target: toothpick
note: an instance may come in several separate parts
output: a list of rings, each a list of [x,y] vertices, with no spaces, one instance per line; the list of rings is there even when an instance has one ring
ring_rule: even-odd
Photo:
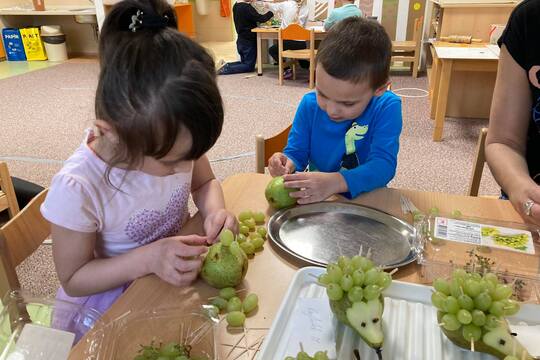
[[[264,335],[259,342],[259,343],[257,347],[254,352],[253,356],[252,356],[251,360],[254,360],[257,353],[259,351],[261,346],[262,346],[264,338]]]
[[[299,343],[299,345],[302,353],[303,351],[304,353],[304,348],[302,342]]]
[[[182,323],[181,326],[181,331],[180,338],[181,344],[185,344],[184,333],[184,323]]]
[[[521,360],[526,360],[526,353],[525,348],[522,352]]]
[[[238,345],[246,335],[245,336],[245,331],[244,334],[239,339],[233,346],[229,352],[225,357],[226,360],[237,347]]]
[[[238,359],[248,351],[249,350],[245,349],[241,352],[234,358],[231,360],[236,360]],[[259,342],[262,343],[262,340]],[[252,346],[255,345],[254,343]]]
[[[359,254],[358,255],[362,256],[363,250],[363,244],[361,244],[360,247]]]
[[[460,285],[459,289],[460,288],[461,295],[464,295],[463,287]]]
[[[250,355],[250,351],[249,346],[247,341],[248,339],[247,335],[247,331],[245,327],[244,327],[243,331],[245,336],[245,345],[247,352],[247,356],[249,359]]]
[[[444,326],[445,324],[443,321],[442,323],[438,323],[439,326]]]
[[[474,341],[473,337],[472,339],[471,337],[471,351],[474,352],[475,352]]]
[[[388,274],[392,276],[394,274],[399,270],[399,268],[395,268]]]
[[[371,257],[371,247],[369,247],[366,255],[366,258],[370,259]]]

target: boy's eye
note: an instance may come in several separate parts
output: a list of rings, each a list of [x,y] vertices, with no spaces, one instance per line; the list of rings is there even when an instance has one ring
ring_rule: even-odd
[[[347,107],[350,107],[356,104],[351,102],[350,102],[346,102],[342,104]]]

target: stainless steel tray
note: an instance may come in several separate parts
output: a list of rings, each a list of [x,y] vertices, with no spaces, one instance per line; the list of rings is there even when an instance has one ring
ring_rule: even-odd
[[[268,231],[270,239],[282,249],[294,257],[312,265],[325,266],[329,263],[337,261],[339,255],[353,256],[359,254],[361,249],[364,256],[369,252],[373,261],[385,269],[403,266],[416,260],[417,254],[413,247],[415,232],[414,227],[399,219],[377,210],[352,203],[332,202],[322,202],[313,204],[298,206],[278,211],[270,219],[268,223]]]

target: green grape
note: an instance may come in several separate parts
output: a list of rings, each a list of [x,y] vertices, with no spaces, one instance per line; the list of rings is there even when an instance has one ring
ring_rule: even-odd
[[[516,357],[511,355],[507,355],[503,360],[520,360]]]
[[[476,309],[472,311],[472,323],[477,326],[482,327],[486,322],[486,316],[484,312]]]
[[[227,300],[228,300],[236,296],[236,291],[235,289],[231,287],[226,287],[228,288],[224,288],[219,291],[219,296],[224,299]]]
[[[472,321],[472,316],[470,312],[464,309],[460,309],[457,313],[456,317],[460,323],[466,325],[471,323]]]
[[[329,275],[326,273],[322,273],[318,278],[318,280],[321,284],[326,285],[327,285],[332,282]]]
[[[457,218],[461,218],[462,216],[462,214],[460,210],[454,209],[456,210],[453,210],[451,214],[453,216],[451,217]]]
[[[160,351],[160,355],[167,357],[178,356],[182,354],[178,348],[178,344],[173,342],[169,343],[168,343],[161,348]]]
[[[474,298],[475,307],[480,310],[485,311],[486,311],[490,308],[492,301],[492,300],[490,296],[487,292],[483,292]]]
[[[266,228],[262,227],[258,227],[257,230],[256,230],[259,235],[263,238],[265,238],[267,236],[267,232]]]
[[[465,280],[468,274],[465,270],[461,268],[456,268],[458,269],[453,270],[452,275],[453,279],[454,278]]]
[[[329,264],[327,268],[327,272],[330,277],[331,281],[334,283],[339,283],[343,274],[342,269],[336,264]]]
[[[466,280],[463,286],[463,289],[467,295],[473,298],[477,297],[481,292],[482,291],[482,287],[478,281],[471,279],[467,280]]]
[[[362,261],[363,261],[361,256],[360,255],[356,255],[351,258],[351,264],[354,268],[356,270],[361,268]]]
[[[251,231],[255,230],[256,226],[256,223],[254,219],[253,218],[249,218],[245,220],[244,219],[243,224],[248,227],[250,231]]]
[[[246,241],[247,239],[245,235],[240,233],[240,234],[237,235],[236,240],[239,244],[240,244]]]
[[[248,237],[250,241],[251,240],[252,240],[256,238],[260,238],[262,239],[261,235],[259,233],[255,232],[251,233],[250,233]]]
[[[467,295],[463,294],[464,295],[461,295],[457,298],[459,306],[463,309],[470,311],[472,311],[474,308],[474,302],[472,298]]]
[[[378,283],[379,277],[379,270],[375,268],[372,268],[365,272],[365,276],[364,283],[366,285],[373,285]]]
[[[455,314],[457,313],[459,309],[459,305],[457,300],[456,298],[452,296],[449,296],[445,299],[444,304],[445,311],[451,314]]]
[[[300,360],[312,360],[312,359],[306,352],[302,351],[297,354],[297,358],[295,359]]]
[[[358,269],[354,271],[352,275],[354,283],[354,285],[358,286],[362,286],[364,285],[365,273],[360,269]]]
[[[440,211],[438,207],[433,207],[429,209],[429,211],[430,215],[434,216],[438,216],[440,213]]]
[[[482,280],[482,276],[478,273],[474,272],[475,273],[468,273],[470,274],[470,278],[477,281],[481,281]]]
[[[296,360],[296,357],[288,356],[283,360]]]
[[[242,304],[242,309],[245,314],[247,314],[254,310],[258,305],[258,297],[256,294],[252,293],[248,295],[247,295]]]
[[[239,227],[239,232],[244,235],[247,236],[249,233],[249,227],[241,224]]]
[[[337,262],[339,266],[340,266],[342,270],[344,269],[346,265],[349,265],[351,260],[347,257],[342,255],[341,257],[340,255]]]
[[[440,310],[446,311],[445,310],[445,305],[444,307],[445,301],[445,300],[447,296],[441,292],[433,292],[431,296],[431,300],[434,306]]]
[[[483,280],[482,282],[484,289],[484,291],[487,291],[490,295],[494,294],[495,289],[497,284],[496,284],[490,281]]]
[[[227,312],[237,311],[241,311],[242,307],[242,302],[240,298],[236,296],[230,299],[229,300],[227,306]]]
[[[205,314],[209,317],[212,318],[216,318],[218,317],[220,313],[220,309],[217,306],[213,305],[205,305],[202,311]]]
[[[239,214],[238,219],[241,222],[245,221],[245,220],[253,217],[254,216],[252,212],[252,211],[247,210],[249,211],[244,211]]]
[[[232,311],[227,314],[226,319],[227,323],[232,327],[241,327],[244,325],[245,319],[246,317],[244,313],[240,311]]]
[[[498,284],[493,292],[492,296],[494,300],[501,300],[509,298],[512,294],[513,291],[511,286],[504,284]]]
[[[455,315],[451,314],[446,314],[442,316],[441,321],[441,326],[445,328],[446,330],[450,331],[454,331],[458,330],[461,326],[461,324],[457,319]]]
[[[372,300],[377,298],[380,296],[381,290],[380,286],[373,284],[371,285],[367,285],[364,289],[364,296],[366,299],[367,300]]]
[[[383,290],[388,288],[391,284],[392,282],[392,278],[390,274],[385,272],[380,272],[379,277],[378,284]]]
[[[501,323],[501,321],[499,318],[492,314],[490,314],[486,316],[485,327],[488,329],[493,329],[499,327]]]
[[[326,351],[319,351],[315,353],[313,357],[313,360],[329,360],[328,356]]]
[[[482,333],[481,329],[479,327],[472,324],[468,324],[470,325],[464,325],[462,331],[463,338],[467,341],[470,342],[471,340],[476,341],[480,340]]]
[[[501,301],[493,301],[489,309],[489,313],[490,313],[498,317],[503,316],[504,314],[504,310],[505,304]]]
[[[496,274],[492,273],[487,273],[483,275],[484,280],[485,280],[494,284],[498,284],[498,278]]]
[[[220,310],[222,310],[226,309],[228,301],[224,298],[220,297],[215,297],[217,298],[212,299],[211,304],[215,306]]]
[[[253,219],[254,219],[257,224],[263,224],[265,221],[265,214],[261,212],[256,212],[252,214]]]
[[[220,242],[225,246],[230,246],[234,240],[236,238],[235,237],[231,230],[227,229],[224,229],[220,234],[219,239],[220,237]]]
[[[254,247],[255,251],[258,251],[263,249],[264,241],[262,238],[258,237],[251,240],[251,242]]]
[[[246,255],[250,255],[254,254],[255,250],[255,248],[251,241],[246,241],[240,244],[240,246]]]
[[[343,291],[339,285],[334,283],[331,283],[327,286],[326,291],[329,299],[334,301],[338,301],[342,299],[343,295]]]
[[[353,287],[354,283],[353,279],[351,275],[343,275],[343,277],[341,279],[340,284],[341,288],[345,291],[348,291]]]
[[[352,275],[355,270],[353,266],[350,263],[345,266],[344,266],[342,270],[344,275]]]
[[[362,287],[358,286],[353,286],[349,291],[347,295],[349,300],[354,303],[354,302],[358,302],[362,301],[363,297],[363,291]]]
[[[504,306],[504,315],[506,316],[510,316],[514,315],[518,313],[520,309],[520,307],[519,303],[515,301],[510,299],[505,299],[507,300],[503,300]]]
[[[451,295],[456,298],[457,298],[464,293],[462,285],[460,282],[457,278],[453,278],[450,282],[449,289],[450,287],[450,295]]]
[[[373,262],[369,259],[365,257],[361,257],[360,264],[360,268],[365,272],[369,270],[374,266]]]
[[[449,282],[442,278],[438,278],[433,281],[433,286],[435,289],[435,290],[443,293],[446,295],[450,295],[450,287]]]

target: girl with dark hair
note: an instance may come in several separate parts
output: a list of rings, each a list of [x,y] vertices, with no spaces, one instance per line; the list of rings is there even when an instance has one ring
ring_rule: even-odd
[[[222,227],[237,231],[236,217],[225,209],[221,185],[215,178],[205,153],[212,147],[220,135],[224,116],[221,96],[217,87],[213,60],[203,48],[177,31],[174,12],[164,0],[126,0],[117,4],[106,18],[100,40],[100,72],[95,104],[96,117],[94,130],[89,130],[82,144],[53,179],[47,198],[40,211],[51,222],[55,265],[62,286],[57,297],[89,306],[103,312],[121,295],[131,281],[149,274],[155,274],[168,283],[178,286],[188,285],[196,279],[207,244],[214,243]],[[204,220],[204,236],[195,235],[177,236],[178,232],[189,217],[188,200],[190,193]]]

